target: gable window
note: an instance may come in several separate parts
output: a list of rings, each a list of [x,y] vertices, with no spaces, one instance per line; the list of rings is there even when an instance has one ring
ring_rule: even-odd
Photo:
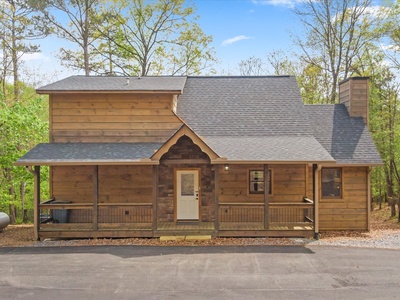
[[[322,197],[327,198],[341,198],[342,196],[342,169],[340,168],[322,168],[321,173],[322,171]]]
[[[264,171],[260,170],[250,170],[249,173],[249,193],[252,194],[264,194]],[[268,170],[268,179],[269,193],[267,194],[272,194],[271,174],[271,170]]]

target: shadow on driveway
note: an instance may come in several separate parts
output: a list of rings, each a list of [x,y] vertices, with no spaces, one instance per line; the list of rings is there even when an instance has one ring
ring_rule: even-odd
[[[270,246],[266,245],[236,246],[158,246],[124,245],[122,246],[83,246],[43,247],[8,247],[0,248],[0,254],[15,255],[27,255],[25,254],[36,255],[63,254],[77,254],[81,253],[88,254],[109,254],[124,258],[144,257],[177,254],[205,254],[242,253],[272,253],[295,254],[314,254],[313,251],[303,246]]]

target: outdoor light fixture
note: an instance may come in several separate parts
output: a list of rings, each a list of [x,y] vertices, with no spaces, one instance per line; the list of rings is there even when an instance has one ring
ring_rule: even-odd
[[[224,165],[224,169],[225,171],[229,171],[229,167],[226,163],[226,165]]]

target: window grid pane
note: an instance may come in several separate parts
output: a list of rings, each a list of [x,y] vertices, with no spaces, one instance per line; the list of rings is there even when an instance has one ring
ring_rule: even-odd
[[[260,170],[252,170],[250,171],[249,172],[249,193],[252,194],[264,194],[264,171]],[[271,188],[272,190],[271,181],[271,172],[272,171],[268,170],[268,175],[269,194],[271,194]]]
[[[322,196],[325,197],[337,198],[341,198],[342,194],[342,170],[339,168],[323,168],[322,171]]]

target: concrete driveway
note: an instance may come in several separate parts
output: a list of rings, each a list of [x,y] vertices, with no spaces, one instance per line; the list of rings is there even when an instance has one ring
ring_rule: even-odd
[[[394,250],[316,246],[307,247],[299,246],[247,246],[181,247],[129,246],[94,246],[88,247],[0,248],[0,299],[398,299],[400,295],[400,251]]]

